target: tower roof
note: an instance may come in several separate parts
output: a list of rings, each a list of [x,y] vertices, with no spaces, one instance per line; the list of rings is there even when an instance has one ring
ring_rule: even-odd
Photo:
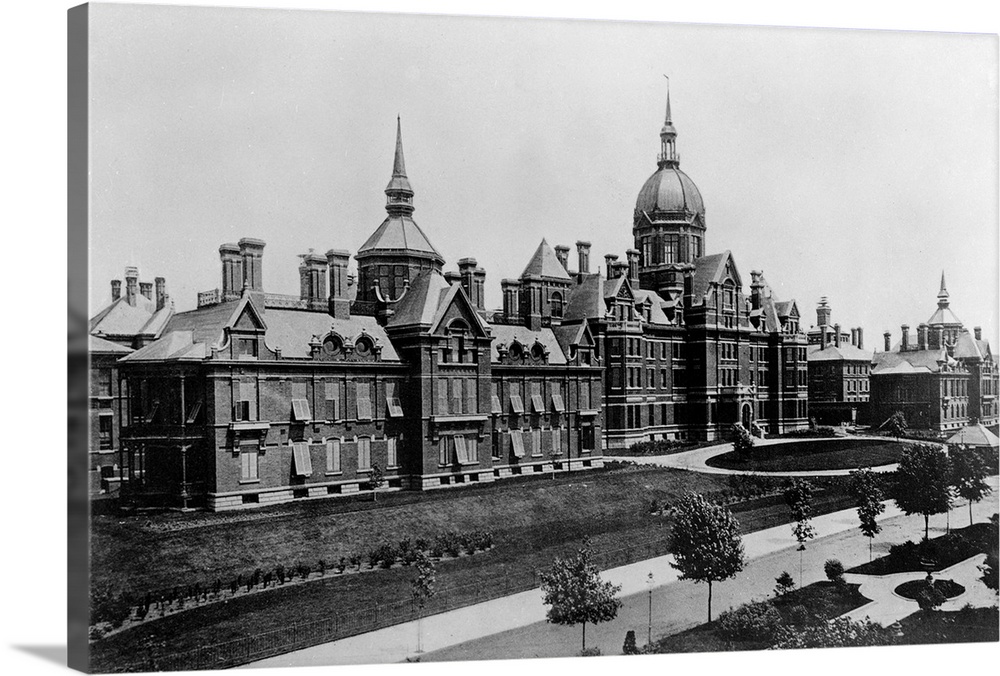
[[[544,238],[543,238],[520,277],[535,276],[553,278],[563,280],[570,280],[571,278],[563,266],[559,261],[554,251]]]
[[[412,195],[413,191],[406,174],[401,134],[401,120],[397,115],[397,135],[392,176],[385,190],[387,194],[394,192],[406,192]]]
[[[430,242],[426,235],[418,225],[410,218],[405,216],[389,216],[358,250],[358,254],[390,251],[397,252],[415,254],[437,259],[443,264],[444,260],[442,256]]]
[[[961,326],[962,322],[957,317],[950,309],[950,293],[947,291],[944,272],[942,271],[940,287],[938,295],[938,308],[927,322],[928,325],[946,325]]]

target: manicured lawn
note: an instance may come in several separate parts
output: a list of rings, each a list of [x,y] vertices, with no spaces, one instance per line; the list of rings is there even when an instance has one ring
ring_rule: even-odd
[[[888,555],[851,569],[849,572],[870,575],[881,575],[926,570],[924,562],[930,562],[935,570],[944,569],[978,554],[995,550],[997,541],[996,526],[988,523],[978,523],[959,529],[954,529],[949,533],[930,540],[915,543],[911,541],[892,546]]]
[[[799,471],[849,469],[865,466],[879,466],[893,463],[899,460],[904,444],[892,441],[845,438],[798,443],[794,442],[755,447],[747,457],[740,456],[733,452],[717,456],[708,460],[707,465],[714,467],[766,472],[771,471]]]
[[[823,581],[793,591],[781,597],[770,600],[780,616],[780,625],[789,627],[820,623],[866,604],[870,601],[858,592],[858,585],[839,584]],[[655,641],[655,653],[736,651],[743,650],[762,650],[771,647],[770,641],[744,639],[724,636],[718,618],[711,624],[703,624],[683,632]]]
[[[991,608],[966,608],[953,612],[934,611],[930,612],[917,612],[900,621],[903,636],[899,638],[898,643],[914,645],[923,644],[973,642],[997,642],[1000,638],[1000,622],[998,618],[997,607]]]

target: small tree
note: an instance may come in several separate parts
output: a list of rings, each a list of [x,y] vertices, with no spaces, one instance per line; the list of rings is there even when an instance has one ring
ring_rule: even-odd
[[[784,495],[786,503],[789,506],[794,523],[792,531],[799,545],[800,571],[800,585],[803,579],[802,560],[806,541],[815,537],[816,532],[811,522],[811,504],[813,492],[812,485],[805,480],[793,479],[785,491]]]
[[[755,441],[753,437],[747,429],[740,423],[733,424],[733,446],[734,450],[738,455],[745,456],[749,455],[754,447]]]
[[[622,651],[623,655],[635,655],[640,653],[636,643],[636,638],[634,630],[628,630],[625,637]]]
[[[918,444],[904,449],[894,478],[893,499],[901,510],[908,515],[921,514],[925,517],[925,541],[929,540],[929,515],[947,512],[951,502],[951,464],[946,452],[938,445]]]
[[[919,607],[922,611],[927,612],[934,610],[947,600],[945,595],[939,590],[932,579],[928,579],[922,589],[917,593],[916,598]]]
[[[981,454],[975,449],[958,448],[949,454],[952,465],[952,478],[951,483],[958,495],[968,501],[970,521],[971,526],[973,522],[973,503],[980,501],[992,492],[992,487],[985,481],[990,473],[988,466]]]
[[[550,607],[545,615],[548,622],[568,626],[582,623],[582,649],[586,651],[586,626],[588,622],[595,624],[614,619],[622,603],[616,596],[622,586],[603,581],[596,566],[591,562],[589,549],[585,545],[571,558],[556,558],[549,571],[540,575],[544,604]]]
[[[422,610],[428,601],[435,593],[436,575],[434,563],[421,551],[414,565],[415,575],[411,582],[411,594],[415,607]],[[422,652],[421,637],[421,627],[420,616],[417,618],[417,652]]]
[[[902,411],[897,411],[892,414],[885,424],[886,429],[898,440],[905,432],[908,426],[904,415]]]
[[[373,501],[377,501],[377,492],[385,483],[383,470],[378,463],[373,463],[371,466],[368,483],[372,491],[373,497]]]
[[[687,579],[708,584],[708,622],[711,623],[712,584],[732,578],[745,567],[744,549],[738,523],[729,510],[723,506],[710,503],[701,494],[689,493],[676,506],[674,523],[671,530],[670,547],[675,560],[671,565],[681,571],[680,579]]]
[[[881,527],[877,520],[878,516],[886,509],[883,502],[885,498],[877,476],[868,468],[862,468],[851,472],[850,489],[854,497],[862,533],[869,539],[869,546],[870,562],[872,558],[872,550],[873,538],[881,531]]]
[[[787,571],[783,571],[782,574],[775,578],[776,585],[775,588],[775,594],[778,598],[789,593],[793,590],[795,585],[794,578]]]

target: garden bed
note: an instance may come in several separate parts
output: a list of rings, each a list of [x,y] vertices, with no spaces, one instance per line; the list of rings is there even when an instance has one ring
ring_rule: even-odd
[[[1000,638],[1000,623],[996,607],[988,608],[973,608],[968,606],[957,611],[949,612],[941,611],[917,612],[898,622],[903,635],[896,642],[911,645],[926,644],[977,642],[997,642]]]
[[[921,579],[919,580],[911,580],[900,585],[893,591],[898,595],[913,600],[918,600],[919,594],[926,588],[927,584],[926,580]],[[938,592],[947,599],[954,598],[965,592],[965,587],[949,579],[934,579],[933,583]]]
[[[929,563],[932,570],[942,570],[976,555],[995,550],[997,543],[996,525],[989,523],[977,523],[972,525],[935,538],[917,543],[910,541],[891,546],[889,554],[874,561],[853,568],[849,572],[867,575],[886,575],[905,572],[926,571]]]
[[[740,470],[765,472],[788,471],[813,471],[851,469],[865,466],[874,467],[898,462],[904,447],[902,443],[882,440],[847,438],[817,440],[799,443],[793,442],[754,447],[747,455],[739,455],[734,451],[710,458],[706,464],[711,467]]]

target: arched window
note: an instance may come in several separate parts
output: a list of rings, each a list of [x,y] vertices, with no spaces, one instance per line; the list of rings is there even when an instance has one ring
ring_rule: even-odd
[[[560,292],[556,291],[551,294],[550,299],[550,306],[551,316],[559,318],[563,317],[563,298]]]

